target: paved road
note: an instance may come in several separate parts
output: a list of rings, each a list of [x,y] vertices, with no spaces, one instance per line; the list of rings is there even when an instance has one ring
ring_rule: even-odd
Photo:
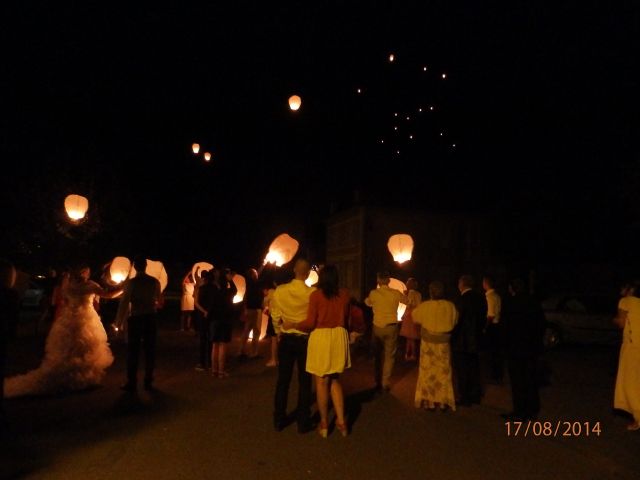
[[[4,478],[57,479],[270,479],[382,479],[401,478],[476,479],[529,479],[540,478],[577,479],[640,478],[640,432],[630,433],[625,430],[626,419],[612,414],[611,401],[616,352],[610,349],[568,348],[546,356],[552,368],[551,384],[542,391],[542,420],[558,421],[600,422],[601,435],[555,438],[508,436],[499,413],[509,411],[508,387],[489,386],[482,405],[446,414],[418,411],[411,406],[416,378],[416,369],[401,363],[392,393],[377,398],[370,395],[372,362],[363,354],[355,359],[353,368],[344,376],[353,431],[347,439],[334,432],[325,441],[313,433],[298,435],[294,424],[279,434],[273,430],[271,420],[275,370],[264,367],[264,359],[234,365],[231,378],[220,380],[192,370],[197,342],[194,336],[164,329],[160,337],[157,385],[161,392],[130,397],[118,390],[124,375],[124,345],[113,343],[116,360],[103,387],[91,391],[54,397],[13,400],[6,404],[15,436],[1,450],[0,475]],[[37,364],[43,339],[19,338],[12,347],[12,370],[27,369]]]

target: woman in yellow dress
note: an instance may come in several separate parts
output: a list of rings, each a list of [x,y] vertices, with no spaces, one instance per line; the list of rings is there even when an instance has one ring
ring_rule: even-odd
[[[430,299],[420,304],[412,313],[413,322],[421,326],[421,344],[420,351],[419,372],[415,396],[415,405],[417,409],[423,407],[434,411],[437,404],[443,412],[448,406],[455,412],[455,401],[452,378],[450,342],[451,332],[458,321],[458,311],[453,303],[444,299],[444,287],[441,281],[430,282],[429,289]]]
[[[640,291],[640,282],[637,281],[623,287],[623,296],[618,303],[618,313],[614,322],[623,330],[623,339],[621,347],[615,388],[614,403],[614,408],[626,411],[633,415],[634,421],[627,426],[627,430],[640,430],[640,299],[638,295]]]

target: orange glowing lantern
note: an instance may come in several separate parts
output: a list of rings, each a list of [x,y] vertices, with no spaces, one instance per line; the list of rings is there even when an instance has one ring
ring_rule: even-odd
[[[296,111],[300,108],[301,104],[301,99],[298,95],[294,95],[289,98],[288,103],[289,101],[289,106],[292,111]]]
[[[414,246],[413,238],[407,234],[396,234],[389,238],[387,246],[395,261],[401,264],[411,259]]]
[[[315,270],[311,270],[309,274],[309,275],[305,281],[305,284],[310,287],[316,285],[318,282],[319,278],[318,274]]]
[[[69,218],[74,221],[78,221],[84,218],[88,210],[89,204],[88,199],[82,196],[73,194],[66,197],[64,203],[66,212]]]
[[[211,159],[211,153],[207,152],[206,153],[205,151],[204,156],[205,161],[209,162]]]
[[[132,266],[130,261],[128,258],[119,256],[114,258],[111,263],[109,270],[111,281],[118,285],[128,278],[131,271]]]
[[[200,145],[197,143],[193,143],[192,146],[192,150],[194,154],[198,154],[200,149]]]
[[[201,278],[202,274],[202,272],[211,270],[215,267],[213,265],[207,262],[201,261],[203,262],[198,262],[193,265],[192,270],[192,274],[195,280],[196,279]]]
[[[291,261],[297,252],[299,245],[298,241],[287,234],[283,233],[274,239],[269,248],[269,251],[264,262],[265,264],[269,263],[274,264],[279,267]]]
[[[164,266],[161,261],[156,261],[147,259],[146,274],[155,278],[160,282],[161,290],[164,291],[168,283],[168,276]],[[137,273],[135,267],[131,266],[131,272],[128,278],[134,278]]]
[[[233,299],[233,303],[238,303],[242,302],[246,291],[246,282],[245,278],[241,275],[235,274],[232,279],[237,289],[237,292]]]
[[[394,278],[390,278],[389,288],[391,288],[400,291],[404,295],[407,289],[405,284],[399,280]],[[397,321],[401,321],[406,309],[406,304],[400,303],[398,307],[397,314]]]

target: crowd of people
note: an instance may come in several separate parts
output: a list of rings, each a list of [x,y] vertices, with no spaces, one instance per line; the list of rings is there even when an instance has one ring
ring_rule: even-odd
[[[471,275],[460,276],[454,301],[446,299],[444,283],[435,280],[427,285],[428,298],[423,299],[416,279],[408,279],[404,293],[390,287],[390,272],[380,271],[377,275],[377,287],[370,291],[363,304],[371,308],[371,323],[367,329],[366,315],[346,288],[342,288],[336,266],[327,265],[320,269],[316,286],[306,285],[312,265],[301,257],[293,264],[293,279],[271,278],[266,283],[259,270],[249,269],[243,303],[238,307],[233,303],[237,292],[232,270],[216,268],[187,274],[183,281],[180,323],[182,330],[196,329],[199,336],[199,361],[195,369],[222,378],[228,377],[228,349],[236,316],[240,311],[243,322],[238,360],[257,358],[264,313],[268,316],[267,329],[270,356],[266,365],[277,369],[272,422],[277,432],[287,427],[289,390],[296,370],[298,394],[294,417],[300,433],[316,429],[320,436],[327,437],[330,430],[330,405],[335,413],[335,429],[346,437],[349,433],[340,374],[351,367],[352,344],[369,332],[375,393],[390,392],[400,336],[405,339],[403,356],[406,362],[419,362],[414,407],[434,411],[450,411],[481,403],[485,381],[501,385],[508,371],[513,411],[502,416],[509,420],[535,420],[540,412],[538,363],[543,350],[545,318],[541,307],[520,278],[508,282],[508,295],[498,295],[493,278],[485,275],[478,290]],[[7,338],[18,318],[19,298],[13,287],[16,271],[9,262],[0,261],[0,383],[2,398],[83,389],[100,383],[113,360],[106,333],[96,309],[96,298],[120,298],[114,325],[127,331],[127,378],[122,388],[128,392],[136,392],[139,355],[143,347],[145,360],[144,388],[153,392],[158,311],[164,303],[159,281],[145,273],[146,259],[137,256],[133,263],[139,274],[118,286],[104,287],[90,280],[90,269],[83,265],[70,272],[59,284],[43,360],[36,370],[4,379]],[[629,412],[634,418],[628,430],[640,430],[640,284],[632,283],[624,287],[615,322],[624,331],[615,390],[614,407]],[[311,415],[314,385],[320,422],[314,426]],[[401,304],[406,306],[400,322],[397,313]],[[487,352],[487,366],[481,360],[481,352]]]

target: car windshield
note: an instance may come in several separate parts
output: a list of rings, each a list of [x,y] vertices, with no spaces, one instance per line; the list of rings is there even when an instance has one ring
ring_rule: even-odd
[[[617,299],[604,296],[574,296],[572,297],[568,297],[563,301],[559,307],[559,310],[580,313],[603,314],[614,314],[617,307]]]

